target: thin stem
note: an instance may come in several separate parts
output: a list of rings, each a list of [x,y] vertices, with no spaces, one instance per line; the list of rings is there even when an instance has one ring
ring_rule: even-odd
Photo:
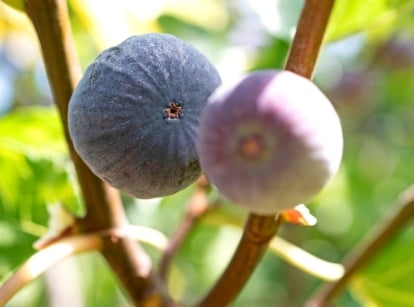
[[[76,224],[80,232],[97,231],[124,227],[128,225],[126,217],[118,192],[102,182],[87,167],[76,153],[74,149],[68,133],[67,120],[68,103],[74,88],[80,77],[80,68],[70,27],[70,22],[67,9],[67,4],[65,0],[25,0],[25,9],[36,30],[41,47],[47,73],[54,99],[60,113],[67,144],[77,172],[86,210],[86,216],[77,220]],[[152,265],[148,256],[136,242],[131,237],[104,237],[102,254],[118,277],[136,306],[163,306],[170,300],[159,288],[156,281],[152,275]]]
[[[343,276],[345,270],[343,265],[327,261],[317,257],[311,254],[299,247],[277,236],[270,241],[269,250],[293,266],[311,275],[327,281],[335,281],[339,279]]]
[[[345,270],[343,264],[327,261],[316,256],[289,242],[278,236],[274,236],[269,243],[269,251],[282,259],[291,265],[311,275],[326,281],[335,281],[341,278]],[[217,225],[217,224],[232,227],[243,228],[243,222],[241,217],[230,215],[228,213],[218,212],[215,210],[210,210],[202,218],[201,222],[206,224]],[[282,223],[286,223],[282,211],[281,215]]]
[[[347,283],[354,274],[373,259],[389,240],[400,230],[405,226],[407,222],[413,219],[414,215],[414,185],[404,192],[396,212],[392,214],[386,214],[384,219],[378,223],[378,228],[373,230],[362,243],[353,249],[344,261],[345,271],[344,275],[340,279],[333,283],[326,284],[308,301],[306,306],[311,307],[322,307],[327,306],[330,301],[343,290]]]
[[[171,262],[176,253],[197,223],[202,215],[203,215],[207,212],[208,206],[207,194],[208,182],[205,176],[201,176],[197,183],[196,190],[191,198],[184,217],[176,231],[171,237],[160,261],[159,266],[159,275],[162,280],[166,281]]]
[[[323,39],[329,18],[334,4],[334,0],[306,0],[298,24],[296,32],[288,58],[284,68],[310,79],[312,76],[316,62]]]
[[[217,306],[226,306],[236,297],[243,287],[261,259],[268,246],[270,240],[276,233],[281,221],[279,214],[276,219],[272,216],[259,216],[254,214],[250,214],[244,229],[244,233],[232,259],[220,278],[199,305],[200,307]],[[303,9],[299,20],[297,29],[286,64],[285,69],[292,71],[305,77],[311,78],[330,14],[333,6],[334,0],[307,0]]]
[[[162,251],[166,249],[168,244],[168,238],[161,232],[155,229],[143,226],[137,225],[130,225],[119,235],[121,236],[125,235],[130,237],[142,243],[144,243]]]
[[[94,235],[82,235],[70,237],[63,239],[58,242],[52,244],[44,249],[39,251],[31,257],[0,286],[0,306],[4,306],[19,290],[39,276],[58,262],[72,255],[87,251],[98,250],[102,247],[102,239],[96,234]]]
[[[279,214],[275,219],[275,216],[262,216],[250,214],[246,223],[242,237],[232,259],[223,273],[221,277],[210,291],[198,305],[200,307],[205,307],[216,306],[214,307],[228,306],[240,292],[258,264],[266,251],[269,243],[272,238],[276,233],[279,227],[281,220]]]

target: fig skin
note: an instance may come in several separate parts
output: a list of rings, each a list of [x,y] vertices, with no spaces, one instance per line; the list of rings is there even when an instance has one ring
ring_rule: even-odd
[[[196,132],[201,114],[211,93],[222,83],[217,71],[207,58],[190,45],[171,35],[152,33],[132,37],[118,45],[103,51],[88,68],[76,88],[69,102],[68,119],[69,132],[75,149],[81,158],[97,176],[119,189],[138,198],[153,198],[172,194],[188,186],[198,178],[201,172],[196,147]]]
[[[200,121],[197,146],[202,170],[221,193],[231,201],[257,214],[270,215],[308,201],[318,193],[338,170],[342,155],[343,142],[341,125],[338,117],[330,102],[322,92],[309,80],[289,71],[270,70],[251,73],[234,84],[221,86],[212,95]]]

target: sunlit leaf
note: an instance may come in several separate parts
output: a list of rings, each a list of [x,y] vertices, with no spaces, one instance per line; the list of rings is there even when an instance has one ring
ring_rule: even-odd
[[[388,1],[390,0],[368,0],[364,1],[360,0],[354,1],[340,0],[335,2],[334,8],[326,35],[327,40],[334,40],[363,31],[371,30],[376,27],[380,27],[395,21],[396,19],[400,19],[407,15],[414,10],[414,2],[410,0]]]
[[[1,1],[8,5],[19,11],[20,11],[24,12],[25,8],[24,1],[22,0],[3,0]]]
[[[58,115],[54,108],[32,107],[34,108],[25,108],[8,114],[0,119],[0,146],[6,145],[19,150],[24,151],[29,155],[31,154],[39,156],[46,155],[62,154],[66,152],[66,145],[63,138],[62,130]]]
[[[23,222],[28,221],[45,225],[47,217],[46,205],[51,203],[62,202],[76,210],[78,206],[72,183],[72,167],[69,160],[58,116],[54,108],[27,108],[23,110],[15,111],[0,119],[0,172],[2,176],[0,183],[0,210],[5,212]]]
[[[407,307],[412,305],[414,301],[414,294],[413,290],[414,278],[414,263],[412,257],[412,252],[414,248],[414,227],[410,226],[390,242],[387,245],[368,265],[362,272],[351,284],[351,288],[362,301],[367,301],[374,302],[379,306]]]
[[[211,31],[223,30],[229,21],[229,17],[220,0],[176,0],[174,1],[166,1],[164,13],[174,16],[184,21],[201,27]]]

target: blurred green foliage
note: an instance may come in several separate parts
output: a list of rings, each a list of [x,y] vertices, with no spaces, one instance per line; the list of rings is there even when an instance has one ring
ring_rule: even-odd
[[[413,182],[414,122],[414,1],[390,0],[349,1],[337,0],[327,35],[327,42],[321,53],[314,80],[331,99],[341,118],[344,130],[345,148],[341,170],[332,182],[310,205],[311,212],[318,218],[318,224],[310,229],[284,224],[279,235],[325,259],[338,262],[385,216],[392,212],[399,194]],[[73,167],[68,156],[58,116],[53,106],[34,32],[26,17],[0,1],[0,281],[5,278],[35,251],[31,246],[47,229],[47,204],[64,203],[74,214],[83,214]],[[84,68],[104,49],[134,34],[155,31],[172,33],[196,46],[216,64],[225,82],[248,70],[283,67],[303,0],[248,1],[201,0],[151,1],[92,1],[69,0],[72,25],[81,62]],[[221,215],[197,225],[175,259],[170,280],[171,291],[174,297],[187,303],[195,302],[217,278],[231,256],[241,234],[241,228],[233,225],[242,223],[246,213],[225,202],[219,211]],[[13,299],[9,306],[55,306],[52,298],[71,296],[67,306],[127,306],[128,302],[103,260],[95,253],[67,260],[26,288]],[[414,262],[411,255],[414,245],[414,228],[410,225],[403,229],[369,265],[352,280],[346,292],[337,298],[335,306],[413,306]],[[233,306],[300,306],[322,282],[292,267],[268,253]],[[193,186],[175,195],[155,200],[135,200],[123,194],[124,203],[131,223],[154,227],[169,236],[179,223]],[[161,253],[149,246],[145,247],[156,263]],[[64,289],[60,280],[63,273]]]

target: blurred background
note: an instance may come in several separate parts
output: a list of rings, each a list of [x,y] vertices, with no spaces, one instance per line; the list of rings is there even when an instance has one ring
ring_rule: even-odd
[[[284,224],[279,236],[324,259],[338,263],[381,219],[397,209],[396,203],[400,193],[413,183],[414,175],[414,0],[375,0],[357,1],[337,0],[313,80],[330,98],[342,121],[345,143],[343,162],[339,173],[320,195],[307,205],[319,221],[312,228]],[[52,99],[34,30],[25,15],[0,2],[0,281],[4,279],[35,251],[31,245],[47,232],[47,207],[62,203],[76,214],[83,214],[83,209],[73,168],[68,156],[58,116]],[[84,70],[102,50],[119,43],[131,35],[149,32],[164,32],[173,34],[190,43],[205,54],[218,68],[225,83],[247,71],[283,67],[304,0],[121,0],[117,1],[69,0],[69,9],[77,50]],[[170,278],[171,292],[174,297],[188,304],[193,303],[204,294],[220,274],[232,254],[241,234],[241,228],[234,225],[243,222],[245,212],[225,203],[218,216],[198,224],[176,257]],[[98,254],[93,253],[69,258],[21,291],[7,306],[42,306],[101,307],[130,306],[113,275]],[[371,263],[352,279],[346,291],[336,299],[334,306],[414,306],[414,227],[409,224],[400,231]],[[286,263],[269,251],[232,307],[262,306],[301,306],[322,281]],[[173,232],[183,215],[186,202],[195,187],[191,187],[177,194],[161,199],[142,201],[122,195],[131,223],[153,227],[168,236]],[[161,252],[152,247],[144,245],[156,264]]]

